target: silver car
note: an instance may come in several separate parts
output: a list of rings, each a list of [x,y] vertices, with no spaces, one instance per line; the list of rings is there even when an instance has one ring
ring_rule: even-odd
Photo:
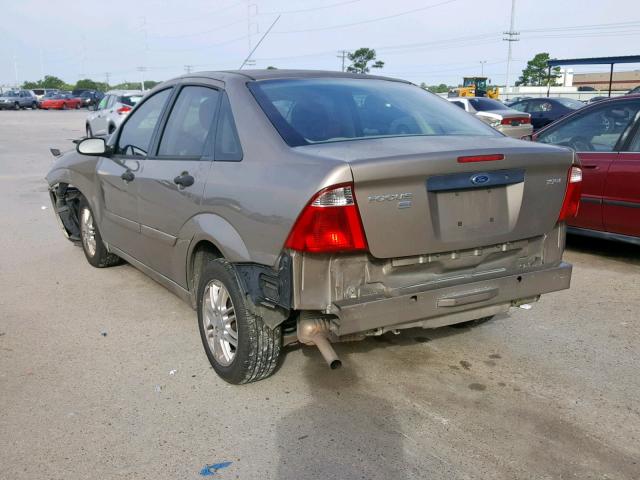
[[[356,74],[306,71],[260,70],[229,72],[206,72],[180,77],[157,86],[134,109],[110,138],[87,138],[77,142],[76,150],[59,156],[47,176],[54,212],[66,237],[81,245],[90,265],[107,268],[126,260],[196,308],[201,341],[213,369],[229,383],[244,383],[266,378],[276,369],[283,346],[297,342],[317,346],[331,369],[341,365],[331,342],[356,340],[406,328],[431,328],[484,319],[537,300],[541,294],[569,288],[572,266],[562,261],[565,239],[565,221],[577,212],[582,174],[571,149],[510,139],[437,96],[405,81]]]
[[[127,115],[145,94],[139,90],[113,90],[107,92],[98,104],[93,107],[92,111],[87,117],[85,126],[87,137],[106,135],[112,134],[120,123],[125,119]]]
[[[30,90],[14,90],[12,91],[5,92],[0,95],[0,109],[11,109],[18,110],[22,108],[30,108],[34,110],[38,108],[38,100],[35,94]]]
[[[446,99],[466,111],[475,115],[489,125],[508,136],[519,139],[531,135],[533,131],[530,114],[512,109],[497,100],[483,97],[452,97]]]

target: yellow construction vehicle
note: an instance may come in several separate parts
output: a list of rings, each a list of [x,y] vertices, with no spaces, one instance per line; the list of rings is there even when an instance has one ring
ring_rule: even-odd
[[[488,89],[487,84],[488,77],[463,77],[463,86],[453,89],[449,93],[449,97],[488,97],[496,100],[499,96],[499,89],[496,85],[492,88]]]

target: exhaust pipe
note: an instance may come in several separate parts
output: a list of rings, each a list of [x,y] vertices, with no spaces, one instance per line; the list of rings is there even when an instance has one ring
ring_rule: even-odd
[[[297,334],[298,340],[302,343],[309,345],[313,344],[317,346],[323,357],[331,369],[336,369],[341,367],[342,363],[338,357],[329,340],[331,334],[330,325],[330,320],[322,317],[317,314],[302,312],[297,325]]]

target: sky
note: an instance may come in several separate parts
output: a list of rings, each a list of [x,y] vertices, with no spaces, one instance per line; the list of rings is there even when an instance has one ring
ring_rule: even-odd
[[[376,48],[378,59],[385,61],[384,68],[373,72],[416,82],[458,84],[463,76],[485,74],[496,84],[505,84],[507,65],[507,43],[502,32],[509,31],[511,0],[130,0],[92,0],[16,0],[3,3],[0,26],[0,86],[28,80],[37,80],[45,74],[56,75],[71,84],[84,77],[115,83],[145,79],[164,80],[192,71],[237,69],[273,22],[280,17],[252,56],[255,69],[265,67],[341,70],[340,50],[352,51],[360,47]],[[510,83],[515,81],[530,58],[539,52],[549,52],[552,58],[568,58],[640,54],[640,0],[516,0],[514,30],[519,33],[519,42],[513,42]],[[575,72],[608,71],[608,66],[574,67]],[[616,67],[621,70],[640,69],[640,63]]]

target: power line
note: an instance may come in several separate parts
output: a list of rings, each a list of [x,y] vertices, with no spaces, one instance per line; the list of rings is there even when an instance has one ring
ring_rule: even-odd
[[[280,31],[275,31],[274,33],[282,34],[297,33],[302,33],[327,30],[343,28],[359,25],[367,24],[398,17],[430,9],[455,2],[459,1],[461,0],[446,0],[438,3],[394,14],[372,19],[349,23],[337,25],[307,29]]]
[[[349,4],[360,2],[362,0],[348,0],[341,2],[337,3],[328,5],[315,7],[304,9],[292,10],[276,12],[265,12],[259,15],[282,15],[302,13],[321,10],[326,9],[333,8]]]

